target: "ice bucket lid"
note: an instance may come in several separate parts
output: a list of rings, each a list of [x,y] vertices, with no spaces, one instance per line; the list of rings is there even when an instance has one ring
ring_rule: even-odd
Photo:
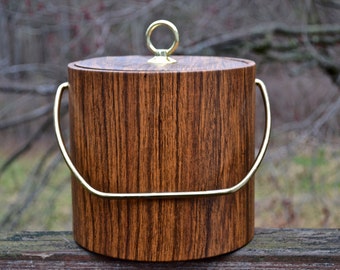
[[[176,61],[176,63],[160,65],[149,63],[150,56],[136,56],[113,56],[101,57],[78,61],[70,64],[73,68],[90,69],[98,71],[111,71],[134,72],[166,72],[164,73],[173,72],[191,72],[212,71],[247,68],[255,65],[254,61],[236,58],[200,56],[172,56]]]

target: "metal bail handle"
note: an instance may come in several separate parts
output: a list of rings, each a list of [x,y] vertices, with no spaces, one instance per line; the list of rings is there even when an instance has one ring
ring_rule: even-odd
[[[203,191],[165,192],[130,193],[113,193],[103,192],[96,189],[89,185],[76,168],[68,154],[61,134],[59,117],[60,113],[60,105],[63,91],[70,86],[67,82],[63,83],[58,87],[55,98],[54,107],[54,124],[55,132],[59,147],[66,163],[73,174],[88,191],[100,197],[111,199],[123,199],[150,198],[148,199],[157,198],[161,199],[170,198],[175,198],[207,196],[223,195],[236,192],[237,191],[247,184],[258,168],[265,154],[269,141],[271,126],[271,120],[270,105],[268,96],[265,85],[261,80],[257,79],[256,78],[255,83],[261,91],[262,97],[264,103],[266,120],[264,134],[260,149],[251,168],[245,177],[237,184],[229,188]]]
[[[147,47],[150,51],[154,53],[154,57],[148,60],[148,63],[151,63],[160,65],[164,65],[174,63],[177,61],[175,59],[168,57],[177,49],[179,42],[179,34],[177,29],[175,25],[169,21],[165,20],[159,20],[154,22],[147,28],[145,35],[146,37],[146,43]],[[152,43],[151,40],[151,35],[154,30],[160,26],[165,26],[169,28],[172,32],[174,36],[174,40],[170,48],[166,49],[156,49]]]

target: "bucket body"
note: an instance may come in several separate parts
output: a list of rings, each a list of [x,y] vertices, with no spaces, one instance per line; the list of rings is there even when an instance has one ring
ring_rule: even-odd
[[[176,57],[178,63],[161,67],[145,63],[147,58],[140,56],[127,56],[90,59],[69,64],[69,92],[71,157],[78,170],[92,187],[102,191],[128,193],[182,191],[201,191],[227,188],[236,184],[247,174],[254,160],[255,76],[255,63],[247,60],[215,57]],[[91,251],[116,258],[143,261],[174,261],[204,258],[231,252],[247,244],[254,236],[254,183],[252,178],[242,189],[230,195],[171,199],[127,199],[117,200],[102,198],[90,193],[73,176],[72,180],[73,224],[74,238],[79,245]]]

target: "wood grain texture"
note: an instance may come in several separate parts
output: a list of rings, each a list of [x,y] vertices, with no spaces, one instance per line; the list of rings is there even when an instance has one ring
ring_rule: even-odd
[[[149,192],[206,190],[226,188],[236,184],[245,176],[252,164],[254,157],[255,64],[250,61],[238,61],[226,58],[216,58],[214,62],[209,58],[185,57],[184,65],[170,65],[163,67],[149,65],[147,70],[143,58],[119,57],[110,60],[96,59],[69,65],[71,142],[71,155],[78,169],[94,188],[107,192]],[[85,190],[74,178],[72,184],[74,231],[75,240],[88,250],[118,258],[145,261],[171,261],[204,258],[226,253],[242,247],[252,239],[254,232],[254,184],[252,180],[243,188],[234,194],[225,196],[192,199],[110,200],[99,198]],[[215,62],[211,71],[203,69]]]
[[[181,262],[153,263],[126,261],[109,258],[91,253],[81,248],[75,243],[71,232],[0,232],[0,269],[121,269],[237,269],[333,269],[340,269],[340,229],[256,229],[254,239],[245,247],[227,255],[223,255],[208,259]]]

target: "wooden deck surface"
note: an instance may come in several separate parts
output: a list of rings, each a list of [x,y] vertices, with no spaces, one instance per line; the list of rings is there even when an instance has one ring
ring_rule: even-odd
[[[42,231],[38,232],[0,232],[0,269],[340,269],[340,229],[256,229],[255,237],[248,245],[232,253],[202,260],[165,263],[154,263],[127,261],[109,258],[89,252],[78,246],[74,241],[71,232]]]

